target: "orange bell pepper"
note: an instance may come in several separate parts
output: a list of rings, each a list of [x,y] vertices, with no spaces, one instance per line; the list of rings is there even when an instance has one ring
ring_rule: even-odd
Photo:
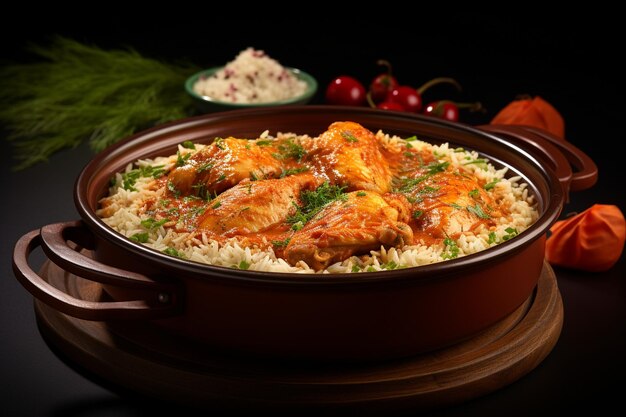
[[[576,216],[556,222],[550,229],[552,233],[546,243],[546,259],[553,265],[593,272],[605,271],[611,268],[619,259],[623,250],[626,237],[626,222],[623,214],[617,206],[596,204]]]
[[[523,125],[535,127],[543,129],[564,140],[564,120],[558,111],[549,103],[538,96],[531,98],[526,98],[513,101],[501,110],[493,119],[490,123],[495,124]]]

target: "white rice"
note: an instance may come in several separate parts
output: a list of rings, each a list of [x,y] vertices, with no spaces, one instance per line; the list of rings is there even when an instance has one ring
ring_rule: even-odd
[[[300,96],[305,93],[307,86],[305,82],[301,80],[275,60],[266,55],[263,51],[247,48],[239,53],[236,58],[210,77],[198,80],[192,88],[199,94],[215,100],[236,103],[264,103],[280,101]]]
[[[144,245],[158,251],[174,248],[185,259],[206,264],[260,271],[327,274],[334,273],[368,272],[425,265],[446,260],[444,256],[446,248],[442,243],[429,246],[421,242],[401,248],[381,248],[377,251],[371,251],[369,255],[353,256],[341,262],[336,263],[321,271],[315,271],[302,261],[294,266],[289,265],[285,260],[277,257],[272,248],[244,247],[234,238],[222,244],[210,239],[206,233],[178,233],[165,225],[150,231],[148,240]],[[450,148],[448,144],[433,145],[416,139],[410,144],[418,150],[429,149],[442,161],[448,161],[455,167],[461,166],[487,183],[499,179],[492,191],[494,200],[506,202],[510,212],[508,216],[495,219],[497,226],[489,228],[483,224],[473,231],[463,232],[455,241],[459,249],[458,258],[484,250],[509,238],[506,228],[514,228],[520,234],[536,221],[538,215],[535,202],[525,183],[520,183],[521,177],[517,176],[506,178],[507,168],[497,170],[494,166],[487,162],[483,164],[463,164],[467,161],[481,158],[477,152]],[[101,199],[101,208],[96,212],[107,225],[128,238],[138,233],[145,233],[146,229],[141,226],[141,209],[144,201],[152,197],[159,197],[166,191],[162,188],[155,190],[153,177],[138,178],[134,186],[136,192],[122,188],[122,173],[117,173],[115,186],[111,187],[109,196]],[[158,157],[153,160],[141,160],[127,166],[126,173],[137,167],[163,165],[166,172],[173,168],[177,159],[177,154],[166,157]],[[395,147],[406,143],[403,139],[378,132],[377,137],[385,147]],[[289,137],[298,140],[307,136],[296,136],[292,133],[277,133],[277,138]],[[179,145],[179,152],[183,155],[193,151]],[[259,138],[272,138],[266,130]],[[196,150],[202,149],[204,145],[196,144]]]

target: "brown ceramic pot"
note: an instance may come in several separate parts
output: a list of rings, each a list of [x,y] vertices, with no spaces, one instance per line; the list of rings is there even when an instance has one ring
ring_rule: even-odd
[[[204,342],[209,346],[254,354],[304,359],[339,360],[378,360],[412,355],[458,342],[497,322],[520,306],[532,293],[543,267],[546,232],[558,217],[570,191],[591,187],[597,178],[596,166],[586,155],[572,145],[537,129],[507,126],[486,126],[478,128],[405,113],[346,107],[306,106],[236,111],[191,118],[142,132],[100,153],[83,169],[75,185],[75,202],[82,219],[75,222],[49,225],[24,235],[15,245],[14,270],[19,281],[37,298],[69,315],[83,319],[109,321],[144,320],[166,331]],[[335,121],[353,120],[374,131],[380,130],[405,137],[414,135],[432,143],[450,142],[454,146],[475,150],[498,166],[509,166],[511,175],[521,175],[538,201],[539,219],[529,229],[510,241],[476,254],[428,266],[356,275],[323,276],[245,271],[200,264],[167,256],[124,238],[104,224],[95,213],[99,199],[106,194],[110,177],[136,159],[174,153],[177,145],[185,140],[208,142],[217,136],[257,137],[263,130],[319,134]],[[102,283],[112,299],[93,302],[77,299],[53,287],[28,266],[28,254],[40,244],[51,261],[75,276]],[[90,256],[78,249],[91,249]]]

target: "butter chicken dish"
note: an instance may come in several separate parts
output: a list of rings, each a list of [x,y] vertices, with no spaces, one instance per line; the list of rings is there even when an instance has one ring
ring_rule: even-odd
[[[137,161],[112,179],[109,195],[102,199],[97,214],[112,228],[133,240],[170,255],[208,264],[260,271],[319,273],[369,272],[425,265],[474,253],[512,238],[530,226],[538,218],[532,197],[520,177],[505,178],[506,168],[498,170],[474,151],[427,143],[415,137],[402,138],[368,130],[358,123],[343,121],[333,123],[318,136],[263,132],[257,139],[218,137],[209,145],[182,141],[176,154]]]

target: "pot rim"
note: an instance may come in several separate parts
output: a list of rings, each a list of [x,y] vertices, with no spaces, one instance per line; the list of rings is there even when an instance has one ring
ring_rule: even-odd
[[[373,109],[341,106],[309,105],[270,109],[266,108],[234,110],[191,117],[160,125],[140,132],[120,141],[96,155],[83,169],[76,180],[74,188],[75,205],[83,221],[94,234],[126,250],[142,259],[147,259],[162,267],[197,278],[226,280],[231,283],[280,284],[285,285],[346,285],[352,287],[377,283],[428,281],[472,270],[507,259],[545,235],[548,229],[559,217],[565,198],[564,191],[556,175],[525,149],[498,136],[459,122],[450,122],[421,115]],[[427,265],[400,269],[359,274],[357,279],[351,274],[307,274],[242,270],[227,267],[204,264],[170,256],[140,244],[131,241],[104,223],[90,206],[87,196],[93,174],[104,169],[102,165],[113,155],[122,155],[130,148],[158,139],[158,135],[225,120],[232,119],[240,121],[250,116],[276,115],[276,113],[296,113],[302,112],[322,114],[348,112],[358,115],[381,116],[386,120],[412,120],[454,131],[461,131],[490,140],[527,159],[546,181],[550,195],[540,208],[538,219],[527,229],[515,238],[479,252],[454,259]],[[533,191],[538,190],[519,169],[514,169],[515,174],[522,175]],[[507,162],[491,158],[492,162],[503,164]],[[479,154],[481,149],[474,148]]]

